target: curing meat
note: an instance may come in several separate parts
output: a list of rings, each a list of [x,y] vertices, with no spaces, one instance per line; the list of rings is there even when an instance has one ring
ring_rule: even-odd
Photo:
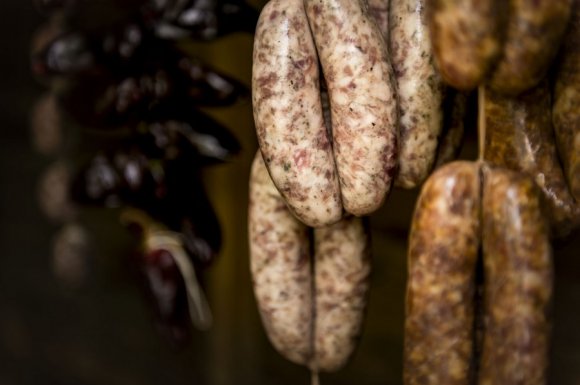
[[[434,168],[438,168],[447,163],[456,159],[460,151],[464,136],[468,94],[450,88],[446,92],[444,103],[444,121],[441,136],[438,145]]]
[[[533,87],[541,81],[558,50],[569,18],[572,0],[509,0],[509,18],[505,42],[502,56],[491,78],[491,86],[496,92],[515,95]]]
[[[369,287],[369,276],[371,268],[368,224],[366,220],[355,217],[349,217],[332,226],[314,229],[316,315],[315,332],[315,354],[312,367],[324,371],[334,371],[342,368],[353,352],[360,333],[367,300],[367,294]]]
[[[285,203],[272,182],[259,152],[253,162],[250,180],[248,224],[252,276],[254,292],[264,327],[273,346],[287,359],[298,364],[308,365],[312,357],[312,282],[308,228],[296,219],[287,208]]]
[[[432,0],[428,9],[431,33],[436,62],[444,80],[455,88],[466,90],[474,89],[482,82],[492,68],[501,53],[503,37],[505,27],[506,7],[503,0]]]
[[[485,325],[483,348],[479,376],[479,385],[543,385],[547,383],[547,371],[549,340],[548,312],[551,300],[552,286],[552,266],[550,245],[546,226],[540,209],[539,192],[529,176],[505,170],[489,170],[484,173],[483,196],[483,216],[482,239],[485,283],[484,300]]]
[[[392,71],[383,39],[375,22],[368,13],[366,0],[305,0],[306,11],[328,87],[331,108],[334,154],[339,177],[343,205],[346,211],[358,216],[369,214],[382,205],[390,189],[397,164],[397,108],[395,88],[393,84]]]
[[[251,268],[255,296],[266,332],[273,346],[290,361],[307,366],[315,372],[339,370],[353,354],[361,328],[368,292],[370,268],[370,243],[367,226],[364,219],[353,217],[346,218],[333,225],[314,229],[314,257],[311,261],[310,230],[292,215],[270,178],[259,151],[253,163],[250,184],[249,229]]]
[[[306,17],[302,0],[272,0],[264,8],[260,16],[255,35],[252,73],[253,107],[254,117],[260,148],[272,179],[291,209],[298,218],[309,226],[320,226],[337,222],[341,218],[342,210],[339,184],[334,162],[331,143],[325,127],[320,98],[319,83],[319,67],[316,52]]]
[[[580,1],[574,0],[568,32],[565,37],[555,78],[555,83],[553,107],[553,122],[559,154],[570,189],[577,203],[580,203],[580,81]]]
[[[513,170],[529,174],[542,190],[542,197],[549,209],[547,211],[554,236],[565,236],[577,225],[579,218],[579,209],[570,193],[558,159],[552,125],[550,93],[547,81],[543,81],[539,86],[517,97],[502,96],[486,88],[484,105],[486,119],[483,157],[492,165],[506,167]]]
[[[444,166],[433,173],[423,186],[414,214],[409,241],[404,356],[404,384],[409,385],[469,384],[472,372],[473,327],[475,276],[480,234],[480,181],[478,164],[469,162],[457,161]]]
[[[390,32],[390,51],[396,80],[399,99],[399,168],[395,184],[404,188],[412,188],[421,184],[432,169],[437,147],[437,141],[442,128],[443,114],[442,107],[444,85],[439,73],[435,67],[425,8],[426,0],[390,0],[389,22]]]

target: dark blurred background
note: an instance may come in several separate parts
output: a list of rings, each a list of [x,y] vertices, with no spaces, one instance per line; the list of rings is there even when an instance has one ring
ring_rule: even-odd
[[[61,227],[42,214],[38,202],[38,180],[55,158],[39,154],[33,148],[30,128],[32,107],[47,89],[31,76],[29,55],[32,35],[46,19],[36,11],[30,0],[1,0],[0,5],[0,75],[0,187],[0,385],[73,384],[123,385],[196,384],[202,385],[249,384],[308,384],[309,376],[306,370],[285,361],[270,346],[261,327],[250,284],[246,224],[247,181],[250,163],[256,148],[250,102],[205,111],[230,129],[239,139],[243,151],[231,162],[204,169],[203,179],[223,230],[223,247],[218,259],[204,274],[207,293],[214,316],[214,325],[207,333],[193,330],[189,346],[177,350],[157,333],[152,313],[139,287],[132,263],[136,240],[118,222],[119,210],[83,209],[78,219],[88,230],[92,244],[81,263],[83,271],[82,279],[73,285],[63,281],[55,271],[52,253],[54,238]],[[322,376],[322,384],[400,384],[404,301],[406,239],[416,192],[394,191],[386,205],[372,217],[374,262],[370,303],[363,333],[357,353],[348,367],[336,374]],[[555,248],[556,277],[551,384],[580,385],[580,236]],[[206,58],[216,68],[250,85],[252,38],[250,34],[232,34],[211,43],[193,43],[187,47]],[[475,132],[469,132],[462,157],[474,157]]]

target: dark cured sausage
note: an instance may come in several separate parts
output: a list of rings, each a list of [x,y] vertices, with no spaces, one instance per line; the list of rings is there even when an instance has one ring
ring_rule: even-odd
[[[473,369],[472,355],[473,341],[475,272],[480,236],[480,189],[479,164],[470,162],[458,161],[444,166],[433,173],[423,186],[414,214],[409,241],[404,356],[404,385],[452,385],[468,385]]]
[[[505,170],[485,170],[484,177],[482,205],[483,219],[482,240],[484,267],[484,311],[485,317],[483,350],[480,364],[479,385],[546,385],[549,341],[549,329],[548,314],[552,290],[552,266],[550,242],[540,205],[539,192],[533,181],[527,175]]]
[[[580,74],[580,1],[574,0],[571,18],[568,31],[565,37],[557,70],[554,93],[553,120],[559,154],[570,189],[577,203],[580,202]]]
[[[537,87],[517,97],[502,96],[486,88],[484,105],[486,119],[483,158],[493,166],[501,166],[530,175],[541,189],[543,199],[548,208],[548,213],[553,234],[558,237],[567,235],[579,222],[579,209],[569,191],[557,155],[551,117],[551,103],[548,85],[545,80]]]
[[[506,14],[504,0],[431,0],[428,8],[432,41],[437,65],[445,81],[457,89],[470,90],[476,88],[484,79],[492,68],[501,53]]]
[[[509,18],[505,43],[503,49],[503,55],[493,73],[491,80],[491,86],[496,92],[515,95],[533,87],[541,81],[558,50],[570,15],[571,0],[500,0],[509,3]]]

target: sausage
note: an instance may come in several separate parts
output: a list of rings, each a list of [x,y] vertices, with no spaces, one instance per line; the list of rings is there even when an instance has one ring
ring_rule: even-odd
[[[312,39],[302,0],[272,0],[263,9],[255,32],[252,75],[253,111],[259,144],[271,177],[291,209],[298,218],[309,226],[319,226],[334,223],[342,217],[342,207],[339,184],[332,152],[331,142],[325,127],[319,91],[319,69],[315,47]]]
[[[258,152],[253,163],[250,180],[248,223],[250,253],[251,257],[250,262],[254,292],[258,304],[263,325],[272,344],[284,357],[293,362],[306,365],[310,362],[312,355],[312,298],[310,257],[308,228],[294,217],[287,208],[283,199],[271,180],[261,156]]]
[[[376,24],[369,14],[366,0],[305,0],[306,11],[328,87],[331,108],[334,155],[339,177],[343,207],[347,212],[359,216],[369,214],[382,205],[390,189],[397,164],[397,102],[392,70],[387,54],[387,49]]]
[[[505,5],[503,0],[433,0],[429,2],[428,12],[433,48],[437,65],[444,80],[453,87],[463,90],[471,90],[480,85],[498,59],[501,52],[505,27]]]
[[[316,314],[315,335],[315,356],[314,367],[326,371],[335,371],[344,366],[353,352],[360,333],[366,305],[371,267],[370,254],[370,246],[368,222],[365,218],[359,218],[350,216],[331,226],[314,229]]]
[[[477,163],[458,161],[448,164],[437,170],[427,179],[420,193],[412,221],[409,240],[404,351],[404,385],[446,384],[469,384],[473,369],[472,355],[473,343],[475,275],[480,235],[480,168]]]
[[[568,31],[565,37],[555,77],[554,97],[552,114],[557,146],[569,187],[577,203],[580,203],[580,115],[577,111],[580,111],[580,1],[576,0],[573,3],[572,13]]]
[[[484,266],[484,306],[485,320],[483,346],[478,383],[482,385],[541,385],[547,383],[547,370],[550,328],[548,318],[552,292],[552,259],[547,227],[542,216],[538,191],[533,181],[526,175],[507,170],[484,170],[482,208],[483,217],[482,230],[482,243]]]
[[[491,87],[497,92],[514,95],[518,94],[533,87],[539,83],[545,75],[559,48],[570,14],[571,0],[511,0],[505,2],[509,4],[509,18],[502,56],[491,78]]]
[[[443,120],[443,99],[444,83],[435,66],[425,10],[425,0],[391,0],[389,15],[390,37],[389,42],[392,61],[397,85],[399,100],[399,170],[394,184],[404,188],[414,188],[422,183],[432,169],[437,147],[437,140],[441,132]]]
[[[467,105],[468,94],[464,92],[459,91],[449,88],[446,92],[444,103],[444,119],[442,131],[438,144],[437,153],[435,159],[434,170],[447,163],[456,159],[460,151],[464,136]]]
[[[503,166],[509,169],[529,174],[541,188],[543,201],[549,208],[548,213],[553,234],[557,238],[567,235],[577,225],[580,218],[579,209],[571,195],[558,160],[551,118],[551,103],[550,92],[547,81],[543,81],[535,88],[515,97],[503,96],[486,88],[484,97],[485,127],[483,158],[494,166]]]
[[[346,218],[333,225],[314,229],[313,255],[314,266],[312,267],[309,229],[294,217],[286,206],[284,200],[271,181],[259,151],[253,163],[250,182],[249,217],[248,221],[252,277],[255,294],[262,320],[271,343],[285,357],[293,362],[307,366],[314,372],[339,370],[353,353],[361,328],[369,285],[370,263],[370,243],[367,224],[364,219],[353,217]]]

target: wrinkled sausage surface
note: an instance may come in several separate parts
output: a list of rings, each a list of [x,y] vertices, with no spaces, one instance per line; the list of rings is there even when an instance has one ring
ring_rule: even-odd
[[[480,237],[480,189],[479,164],[470,162],[458,161],[444,166],[433,173],[424,184],[417,203],[412,223],[409,241],[404,354],[404,381],[405,385],[426,384],[468,384],[472,373],[473,326],[474,322],[475,271]]]
[[[439,72],[435,67],[425,8],[426,0],[390,0],[389,21],[390,32],[389,37],[390,51],[396,80],[399,99],[399,168],[395,184],[404,188],[412,188],[421,184],[432,169],[437,147],[437,140],[441,132],[443,119],[443,95],[444,85]]]
[[[319,226],[337,222],[342,214],[340,191],[330,140],[324,122],[319,89],[319,67],[315,48],[302,1],[298,0],[272,0],[264,7],[257,25],[254,44],[252,79],[254,117],[260,148],[272,179],[297,217],[309,226]]]
[[[483,350],[480,364],[479,385],[542,385],[547,383],[547,371],[549,340],[549,328],[548,315],[552,291],[552,266],[550,242],[540,207],[539,192],[533,181],[526,175],[506,170],[485,170],[484,177],[482,207],[482,239],[484,270],[484,329]]]
[[[333,149],[340,182],[342,201],[345,211],[358,216],[369,214],[382,205],[390,189],[397,164],[397,103],[392,71],[385,44],[376,23],[369,14],[366,0],[305,0],[306,11],[328,87],[332,120]]]

